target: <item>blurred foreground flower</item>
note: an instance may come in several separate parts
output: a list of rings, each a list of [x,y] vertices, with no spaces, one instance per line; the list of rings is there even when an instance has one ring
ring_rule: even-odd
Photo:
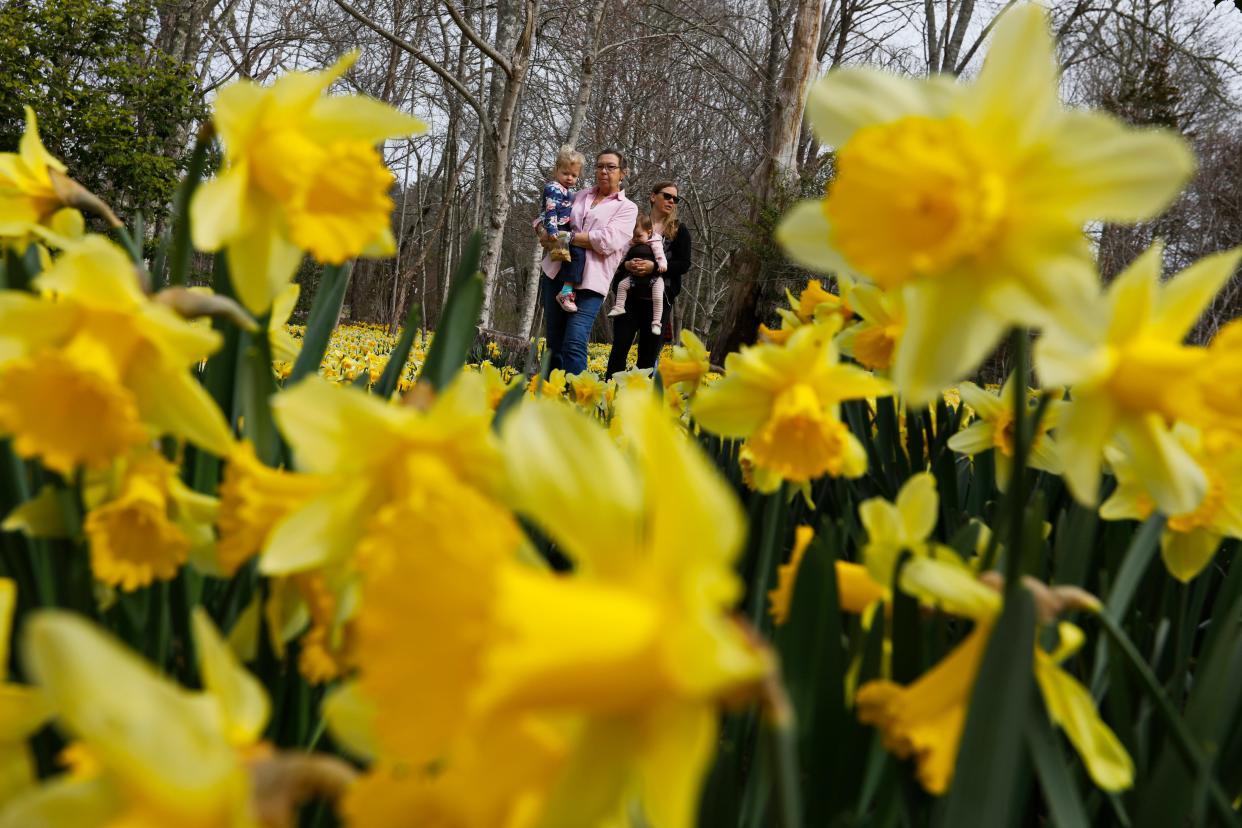
[[[1042,326],[1053,320],[1076,328],[1091,325],[1085,310],[1096,290],[1089,246],[1082,230],[1086,221],[1133,222],[1155,215],[1171,200],[1194,168],[1193,158],[1183,139],[1169,131],[1133,130],[1111,116],[1063,109],[1058,102],[1058,69],[1045,11],[1032,4],[1009,9],[997,23],[983,68],[973,83],[951,85],[941,78],[915,80],[872,69],[838,69],[812,87],[806,114],[822,141],[837,149],[837,174],[823,200],[801,202],[786,215],[776,234],[791,258],[812,270],[859,274],[887,290],[901,290],[908,321],[896,351],[893,379],[912,405],[924,404],[979,364],[1009,325]]]
[[[89,236],[67,248],[34,282],[42,297],[13,291],[0,292],[0,433],[12,435],[18,455],[39,458],[44,465],[67,476],[78,466],[99,469],[134,446],[163,434],[183,438],[210,452],[226,455],[232,442],[230,431],[216,404],[190,370],[220,346],[219,334],[186,321],[165,305],[148,299],[141,290],[131,261],[122,250],[101,236]]]
[[[530,825],[576,827],[614,825],[639,804],[653,826],[684,828],[693,825],[702,781],[715,749],[719,705],[754,693],[772,667],[769,657],[729,614],[741,588],[731,566],[743,539],[742,515],[727,486],[650,393],[623,392],[617,402],[632,457],[625,454],[597,421],[573,407],[538,399],[522,403],[505,422],[502,434],[514,505],[577,564],[573,574],[559,575],[518,559],[520,533],[515,522],[441,474],[418,510],[394,514],[391,534],[366,547],[368,566],[359,625],[360,694],[376,707],[374,740],[344,737],[347,743],[376,741],[382,759],[349,798],[347,813],[359,826],[405,825],[413,811],[460,826]],[[441,520],[439,514],[470,514],[466,524]],[[420,705],[407,703],[412,682],[421,688]],[[422,542],[414,548],[402,542],[412,529]]]
[[[195,247],[207,251],[226,250],[233,287],[244,306],[259,317],[268,311],[275,297],[291,279],[305,250],[319,261],[338,265],[358,255],[387,256],[395,249],[390,227],[392,177],[374,145],[390,137],[401,137],[425,130],[421,121],[372,99],[355,95],[325,97],[321,94],[347,71],[359,55],[353,51],[324,72],[289,72],[267,88],[243,80],[221,89],[214,105],[213,122],[225,146],[225,166],[221,174],[197,188],[190,208]]]
[[[60,726],[73,740],[71,770],[14,799],[0,814],[0,825],[14,828],[37,825],[114,826],[179,825],[188,828],[247,828],[260,825],[288,825],[291,809],[312,792],[334,795],[349,777],[348,769],[325,757],[312,763],[331,765],[332,774],[315,774],[317,792],[307,788],[307,774],[286,774],[279,784],[272,784],[272,750],[258,742],[271,710],[264,688],[240,666],[201,609],[193,617],[194,638],[205,690],[193,693],[171,683],[140,658],[84,619],[55,609],[32,615],[23,633],[22,660],[52,708]],[[273,813],[272,804],[256,798],[259,791],[283,807],[283,813]],[[330,776],[338,780],[333,787],[317,784]],[[288,796],[295,787],[301,796]]]

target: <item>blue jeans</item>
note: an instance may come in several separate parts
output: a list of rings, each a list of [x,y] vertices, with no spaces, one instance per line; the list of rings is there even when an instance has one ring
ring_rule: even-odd
[[[546,343],[551,354],[550,369],[562,368],[567,374],[578,374],[587,370],[587,344],[595,318],[603,303],[605,297],[593,291],[578,289],[576,293],[577,313],[566,313],[555,299],[560,287],[560,281],[542,278],[543,301]]]

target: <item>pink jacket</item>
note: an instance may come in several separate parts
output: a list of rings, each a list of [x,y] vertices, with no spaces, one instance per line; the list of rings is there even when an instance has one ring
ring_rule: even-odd
[[[618,191],[606,197],[592,209],[591,202],[595,195],[595,188],[580,190],[574,198],[571,215],[572,226],[575,232],[587,232],[592,247],[586,250],[586,259],[580,288],[605,295],[609,292],[612,277],[629,246],[638,214],[638,207],[626,197],[624,191]],[[542,261],[542,272],[549,278],[555,278],[561,262],[552,262],[546,253]]]

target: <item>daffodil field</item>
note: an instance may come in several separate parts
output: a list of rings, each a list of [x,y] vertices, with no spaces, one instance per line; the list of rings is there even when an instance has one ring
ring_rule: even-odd
[[[810,275],[753,343],[715,369],[694,333],[664,351],[655,372],[632,370],[604,382],[605,346],[593,345],[586,374],[550,370],[541,339],[516,356],[475,337],[483,296],[477,236],[464,254],[434,335],[411,312],[402,330],[338,323],[353,258],[392,254],[390,179],[377,143],[428,127],[367,97],[326,94],[355,55],[321,72],[290,72],[266,88],[246,81],[221,89],[174,205],[175,229],[153,256],[144,256],[142,228],[115,215],[41,145],[34,107],[19,148],[0,154],[0,649],[0,826],[435,826],[439,828],[1236,825],[1242,792],[1242,322],[1225,325],[1206,346],[1186,342],[1204,308],[1236,272],[1242,250],[1219,252],[1167,276],[1158,242],[1107,286],[1097,277],[1087,225],[1148,220],[1175,198],[1196,163],[1180,136],[1062,107],[1046,14],[1019,4],[999,19],[983,69],[970,81],[912,80],[864,68],[836,70],[813,86],[807,118],[837,162],[824,198],[793,205],[775,231],[780,245]],[[307,254],[325,266],[304,325],[290,325],[296,268]],[[978,382],[980,364],[1004,342],[1011,370],[1002,387]],[[187,286],[192,251],[215,254],[211,288]],[[224,150],[220,173],[202,176],[213,141]]]

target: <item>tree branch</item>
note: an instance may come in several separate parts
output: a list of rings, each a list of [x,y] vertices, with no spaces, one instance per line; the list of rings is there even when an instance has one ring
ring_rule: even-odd
[[[478,48],[501,68],[508,77],[513,78],[513,67],[509,60],[499,53],[478,34],[464,17],[456,8],[450,0],[443,0],[444,6],[462,33]]]
[[[438,75],[456,91],[476,113],[482,123],[488,123],[486,112],[481,103],[459,79],[412,44],[407,42],[368,17],[345,0],[333,0],[336,4],[356,19],[393,44],[410,54]]]

